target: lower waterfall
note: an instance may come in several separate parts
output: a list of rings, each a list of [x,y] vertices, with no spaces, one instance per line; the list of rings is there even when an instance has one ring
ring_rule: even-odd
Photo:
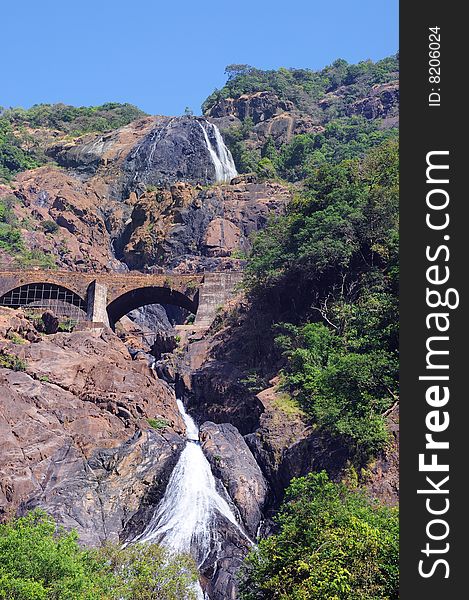
[[[216,483],[208,461],[204,455],[199,442],[199,430],[193,419],[186,412],[182,401],[178,399],[177,404],[186,427],[186,445],[171,475],[164,495],[146,528],[134,542],[145,542],[161,544],[176,553],[190,553],[195,559],[198,567],[201,567],[217,543],[216,522],[223,518],[242,531],[229,505],[216,490]],[[198,582],[196,588],[198,598],[203,599],[204,595]]]

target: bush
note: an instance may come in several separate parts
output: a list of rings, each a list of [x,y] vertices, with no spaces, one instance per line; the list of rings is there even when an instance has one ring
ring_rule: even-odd
[[[246,600],[270,600],[275,597],[281,600],[395,600],[399,597],[398,582],[398,510],[383,507],[373,503],[361,493],[348,490],[345,485],[331,482],[325,472],[293,480],[286,492],[285,500],[276,518],[280,532],[260,542],[257,549],[252,550],[246,561],[241,578],[241,599]]]
[[[24,245],[21,233],[19,229],[16,226],[5,223],[0,222],[0,248],[13,255],[20,253],[24,250]]]
[[[46,233],[52,234],[56,233],[59,229],[59,228],[58,224],[54,221],[50,220],[46,220],[41,223],[42,227]]]
[[[116,129],[146,115],[143,111],[128,103],[107,103],[99,106],[77,107],[59,103],[57,104],[38,104],[28,109],[16,108],[5,110],[2,116],[6,123],[15,127],[26,126],[39,128],[43,127],[60,130],[66,133],[78,135],[93,132],[104,132]]]
[[[154,429],[159,430],[163,429],[169,426],[170,424],[166,419],[160,418],[156,419],[150,418],[148,419],[147,420],[148,424]]]
[[[76,532],[69,532],[57,527],[53,519],[41,511],[35,511],[25,516],[0,525],[0,599],[11,600],[123,600],[144,599],[177,600],[195,599],[192,587],[198,576],[192,559],[186,556],[173,556],[162,548],[150,545],[135,545],[123,549],[116,545],[108,545],[98,550],[82,550],[78,544]]]
[[[24,360],[15,355],[2,350],[0,353],[0,368],[5,368],[10,369],[14,371],[26,371],[27,366]],[[19,343],[14,340],[11,340],[15,343]]]
[[[91,554],[99,563],[104,563],[110,570],[116,581],[113,587],[114,594],[110,597],[122,600],[196,600],[197,596],[193,587],[198,577],[194,561],[191,557],[185,555],[173,556],[165,549],[156,545],[136,544],[123,548],[115,544],[108,544],[101,549]]]

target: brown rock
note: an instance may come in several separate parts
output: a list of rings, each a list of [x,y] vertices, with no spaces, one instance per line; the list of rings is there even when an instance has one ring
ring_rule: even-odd
[[[207,252],[209,256],[228,256],[235,250],[239,248],[239,244],[241,237],[241,230],[232,222],[222,218],[214,218],[209,224],[205,233],[204,239],[204,243],[207,248]]]
[[[51,335],[35,344],[0,341],[0,352],[20,357],[27,369],[23,372],[0,368],[0,512],[41,506],[56,516],[65,526],[77,528],[83,542],[96,544],[105,539],[116,539],[151,487],[163,485],[170,473],[183,443],[177,434],[184,431],[172,390],[163,382],[157,379],[145,363],[132,360],[124,344],[110,330]],[[148,418],[164,418],[170,425],[159,432],[148,429]],[[19,311],[10,311],[10,327],[19,328],[23,318]],[[0,315],[0,327],[6,330],[7,308]]]

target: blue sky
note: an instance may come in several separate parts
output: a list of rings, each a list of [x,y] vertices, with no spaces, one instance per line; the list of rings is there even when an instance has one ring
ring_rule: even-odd
[[[107,101],[132,102],[151,114],[181,114],[188,105],[199,115],[201,102],[216,88],[223,86],[225,65],[232,63],[246,63],[260,68],[301,67],[319,69],[339,58],[354,62],[370,58],[376,60],[394,53],[398,50],[398,0],[217,0],[75,0],[39,0],[23,2],[13,0],[0,7],[2,26],[2,63],[0,106],[29,106],[36,103],[63,102],[76,105],[100,104]]]

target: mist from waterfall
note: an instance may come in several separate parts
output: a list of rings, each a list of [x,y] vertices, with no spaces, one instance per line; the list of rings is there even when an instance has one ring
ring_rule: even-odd
[[[202,124],[199,120],[198,122],[203,132],[205,141],[215,168],[216,180],[218,182],[229,182],[238,174],[231,154],[224,142],[220,132],[217,126],[207,121]],[[215,143],[215,148],[212,142],[209,136],[213,136]]]

